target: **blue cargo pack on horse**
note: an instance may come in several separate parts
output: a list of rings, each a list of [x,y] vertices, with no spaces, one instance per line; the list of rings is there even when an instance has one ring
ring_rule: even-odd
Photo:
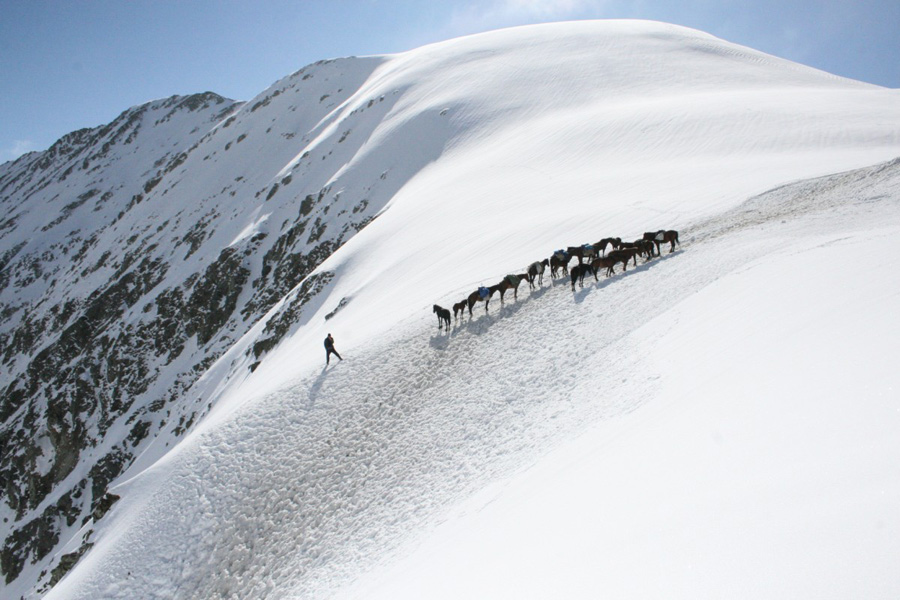
[[[481,286],[470,294],[467,299],[467,301],[470,317],[472,316],[472,309],[475,303],[480,302],[485,302],[485,310],[487,311],[491,295],[495,292],[500,290],[500,285],[488,287]]]
[[[568,269],[569,255],[565,250],[559,249],[554,252],[549,260],[549,264],[551,272],[551,277],[557,277],[558,271],[561,269],[564,275],[568,276]]]
[[[594,257],[596,252],[594,248],[593,244],[583,244],[582,246],[568,247],[567,251],[570,255],[578,258],[579,264],[583,264],[585,259],[589,260]]]

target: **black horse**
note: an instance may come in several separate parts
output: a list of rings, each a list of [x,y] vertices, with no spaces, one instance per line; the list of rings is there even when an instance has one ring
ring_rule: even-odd
[[[451,324],[451,314],[449,310],[440,306],[436,304],[433,307],[433,312],[437,314],[439,325],[439,330],[441,330],[446,323],[448,332]]]
[[[585,274],[592,273],[597,281],[597,278],[596,272],[590,263],[583,263],[573,267],[570,271],[571,284],[573,293],[575,289],[576,280],[583,289],[583,281]]]

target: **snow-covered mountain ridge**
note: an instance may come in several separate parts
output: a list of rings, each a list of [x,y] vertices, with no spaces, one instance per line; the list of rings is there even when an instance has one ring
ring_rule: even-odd
[[[325,328],[337,330],[341,352],[367,357],[373,340],[413,327],[436,300],[445,305],[560,246],[664,227],[682,228],[713,218],[754,195],[786,182],[868,165],[900,155],[900,113],[897,92],[845,80],[680,28],[638,21],[558,24],[501,31],[440,43],[399,55],[322,62],[284,78],[245,105],[203,94],[173,113],[179,98],[129,110],[107,129],[75,133],[64,143],[0,167],[5,221],[0,225],[3,287],[3,466],[5,537],[2,566],[10,591],[23,594],[54,580],[84,551],[93,563],[120,552],[92,533],[112,497],[106,490],[132,464],[128,479],[150,468],[134,488],[154,489],[161,463],[189,465],[204,435],[242,438],[239,414],[254,421],[253,399],[305,380],[311,400],[327,395],[329,381],[305,376],[319,361]],[[182,550],[211,561],[207,567],[172,559],[186,574],[169,580],[182,597],[226,597],[261,586],[264,579],[235,575],[220,586],[207,578],[224,561],[237,560],[227,551],[235,537],[218,538],[199,510],[196,545]],[[242,554],[241,568],[270,575],[276,590],[317,587],[336,561],[302,557],[301,583],[289,564],[256,563],[268,554],[254,550]],[[360,543],[339,518],[322,530],[312,549]],[[327,412],[307,422],[286,422],[316,441],[345,413]],[[396,493],[415,515],[446,500],[417,505],[414,497]],[[322,520],[326,506],[302,513],[301,529]],[[176,548],[166,526],[147,538]],[[123,515],[148,498],[126,493]],[[308,469],[344,468],[321,455]],[[352,511],[355,532],[366,527],[367,514]],[[174,454],[173,444],[195,428],[197,433]],[[427,379],[416,391],[441,396]],[[251,548],[256,530],[237,531]],[[442,472],[426,459],[420,473]],[[372,460],[391,462],[374,446]],[[119,593],[134,596],[124,582]],[[215,412],[196,425],[213,404]]]

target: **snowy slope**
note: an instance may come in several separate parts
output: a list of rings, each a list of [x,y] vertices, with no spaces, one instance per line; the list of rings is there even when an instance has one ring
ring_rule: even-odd
[[[659,366],[672,352],[650,332],[687,337],[683,355],[700,356],[706,370],[746,378],[711,341],[722,323],[687,336],[675,320],[698,321],[718,298],[747,293],[752,305],[768,296],[758,278],[730,277],[765,256],[843,237],[842,226],[863,237],[896,217],[896,165],[877,171],[879,188],[870,195],[855,178],[825,206],[815,205],[817,182],[775,192],[763,206],[731,213],[747,199],[784,183],[870,165],[900,156],[900,104],[897,92],[842,79],[681,28],[646,22],[579,22],[513,29],[454,40],[394,56],[342,60],[314,66],[280,81],[197,141],[128,212],[131,223],[159,223],[162,229],[129,243],[154,246],[151,256],[172,267],[142,303],[191,280],[230,247],[254,284],[233,294],[234,315],[209,341],[187,331],[186,345],[173,363],[158,363],[160,389],[186,370],[201,374],[187,382],[181,415],[207,414],[176,447],[177,421],[155,422],[137,460],[110,489],[123,499],[44,562],[83,548],[88,551],[50,597],[326,597],[339,591],[369,597],[373,586],[422,597],[404,564],[346,586],[418,531],[429,531],[474,492],[497,489],[498,505],[528,513],[540,528],[567,507],[544,510],[501,493],[530,482],[500,483],[575,435],[587,447],[604,446],[606,432],[636,424],[623,444],[632,449],[651,432],[640,423],[650,411],[675,410],[663,398],[702,389],[698,412],[717,380],[699,375],[703,385],[682,378],[691,363]],[[564,286],[546,287],[459,324],[451,335],[436,334],[431,304],[451,305],[482,283],[489,284],[558,248],[616,235],[629,239],[659,228],[680,228],[685,250],[574,294]],[[500,518],[474,524],[457,516],[424,547],[429,556],[466,552],[476,526],[490,539],[506,538]],[[726,311],[721,318],[742,335],[762,327],[789,338],[771,305],[765,318],[749,322]],[[322,258],[299,270],[273,271],[268,259],[288,246]],[[459,579],[458,596],[515,596],[530,584],[481,593],[482,576]],[[323,373],[321,339],[331,330],[346,361]],[[894,293],[885,254],[871,288],[878,298]],[[554,474],[568,452],[563,448],[534,470]],[[621,524],[641,514],[623,488]],[[565,566],[549,560],[548,582],[564,580]],[[408,567],[417,572],[438,565],[412,556]],[[584,568],[573,595],[583,594],[592,575]],[[129,239],[125,222],[105,246]],[[788,388],[810,373],[778,375]],[[891,494],[897,482],[881,470],[877,475]],[[186,235],[201,220],[198,250]],[[771,422],[761,411],[750,421],[764,430]],[[586,508],[569,513],[572,522],[588,522]],[[29,582],[9,586],[13,593],[30,594]],[[824,273],[818,254],[804,269]],[[829,215],[822,230],[809,212]],[[805,347],[809,339],[797,335],[793,347]],[[865,327],[856,343],[871,342]],[[169,238],[191,246],[172,248]]]
[[[894,598],[900,590],[894,569],[900,555],[900,480],[896,467],[900,458],[900,377],[894,363],[900,347],[898,259],[892,249],[900,221],[900,161],[890,165],[782,189],[698,226],[691,247],[642,272],[595,285],[582,298],[563,292],[569,322],[555,322],[549,312],[544,322],[570,340],[582,329],[611,338],[589,325],[615,307],[634,326],[625,336],[612,340],[580,339],[586,368],[565,414],[573,433],[528,469],[491,482],[477,495],[454,506],[441,524],[405,549],[398,564],[387,564],[335,598],[595,598],[599,595],[629,598]],[[541,382],[565,390],[567,381]],[[552,373],[553,354],[541,352]],[[521,406],[533,399],[527,395],[514,401]]]
[[[893,597],[897,582],[884,577],[898,558],[896,504],[900,496],[896,373],[890,362],[896,351],[897,260],[887,251],[900,223],[900,164],[885,167],[784,188],[706,222],[695,223],[694,240],[682,250],[574,293],[558,282],[456,326],[449,336],[436,333],[430,318],[411,317],[387,337],[326,371],[318,371],[194,434],[175,455],[120,490],[135,503],[115,510],[106,526],[117,543],[98,547],[51,597],[336,597],[488,597],[492,598],[595,597],[598,590],[628,597],[795,597],[799,595]],[[399,553],[408,556],[395,567],[385,558],[417,529],[432,533]],[[341,592],[346,583],[381,559],[388,564]],[[833,285],[839,272],[847,285]]]

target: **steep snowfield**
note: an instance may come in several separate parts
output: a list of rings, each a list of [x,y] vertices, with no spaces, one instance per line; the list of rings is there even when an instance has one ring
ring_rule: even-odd
[[[900,346],[898,258],[893,250],[900,226],[900,162],[889,167],[769,194],[741,215],[729,214],[696,230],[703,240],[643,271],[595,286],[582,298],[554,288],[568,321],[542,314],[548,336],[576,340],[584,366],[580,390],[565,393],[571,382],[550,377],[540,384],[558,389],[577,437],[565,441],[525,471],[492,482],[471,499],[458,503],[431,534],[406,548],[398,564],[385,566],[336,597],[343,598],[683,598],[894,598],[900,590],[894,571],[900,554],[900,478],[896,469],[900,455],[900,378],[895,364]],[[589,320],[603,321],[613,309],[634,327],[616,342],[578,339],[586,330],[605,338],[607,334]],[[554,372],[554,363],[577,358],[561,350],[559,355],[545,354],[544,378]],[[513,401],[520,406],[533,402],[529,393]],[[502,366],[512,374],[520,367],[511,362]]]
[[[782,188],[748,202],[749,198],[785,183],[879,163],[900,156],[900,97],[897,92],[844,80],[681,28],[641,21],[550,24],[489,33],[359,62],[360,83],[311,129],[332,140],[355,113],[361,136],[328,186],[360,190],[371,180],[395,182],[378,217],[319,267],[336,275],[285,340],[250,374],[246,351],[261,334],[261,321],[201,378],[197,391],[216,401],[214,409],[174,451],[152,446],[115,489],[123,498],[96,527],[94,546],[48,598],[440,597],[593,597],[597,594],[732,597],[795,596],[867,583],[866,597],[896,596],[896,582],[872,576],[897,563],[899,523],[888,509],[898,500],[896,380],[885,358],[896,355],[897,262],[888,250],[898,228],[897,165]],[[447,334],[437,334],[431,304],[452,305],[480,284],[490,284],[559,248],[617,235],[627,239],[662,227],[682,230],[682,250],[576,292],[558,283],[478,311]],[[244,237],[269,222],[259,207],[237,215],[220,237]],[[323,371],[321,339],[330,330],[346,360]],[[315,153],[284,165],[299,182],[315,170]],[[197,154],[172,175],[187,178]]]

